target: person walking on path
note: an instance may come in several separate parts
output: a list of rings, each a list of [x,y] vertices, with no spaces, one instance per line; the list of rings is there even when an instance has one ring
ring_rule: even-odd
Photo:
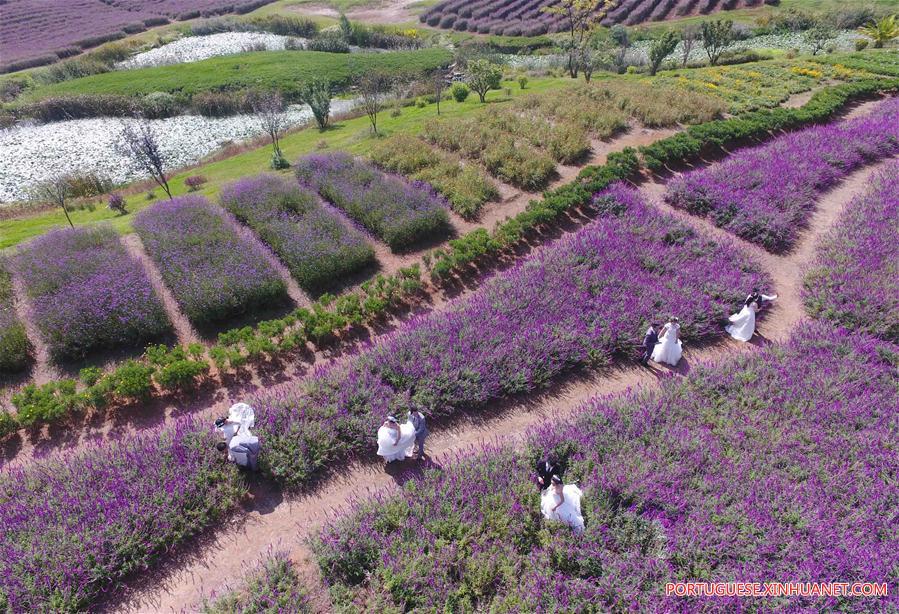
[[[416,457],[419,461],[424,458],[425,441],[429,432],[427,426],[426,419],[423,413],[420,409],[413,408],[410,413],[409,420],[415,428],[415,435]]]

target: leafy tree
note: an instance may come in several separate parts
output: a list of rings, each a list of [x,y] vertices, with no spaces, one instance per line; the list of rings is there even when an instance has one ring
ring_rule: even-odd
[[[705,22],[701,25],[701,33],[703,45],[709,58],[710,64],[715,65],[726,48],[730,45],[733,40],[733,22],[730,20],[715,20],[717,21]]]
[[[899,36],[899,23],[897,23],[897,15],[886,16],[877,21],[873,21],[868,25],[860,28],[859,32],[873,40],[873,47],[878,48],[882,48],[885,44]]]
[[[631,45],[630,37],[626,28],[617,24],[611,28],[610,33],[611,40],[617,47],[617,51],[615,55],[614,63],[616,71],[620,73],[624,71],[626,54]]]
[[[60,207],[64,213],[67,220],[71,227],[75,228],[69,214],[66,204],[68,200],[72,195],[72,178],[70,175],[60,174],[40,183],[33,188],[32,195],[33,200],[40,203],[48,203]]]
[[[561,16],[566,23],[570,38],[563,47],[569,50],[568,67],[571,78],[577,78],[582,55],[592,29],[603,18],[608,7],[612,4],[615,0],[561,0],[541,9],[547,13]]]
[[[330,84],[326,81],[319,79],[314,79],[303,86],[300,91],[300,97],[302,101],[310,107],[316,122],[320,131],[324,131],[329,125],[331,97],[331,91]]]
[[[803,37],[805,41],[812,49],[813,56],[824,49],[828,42],[835,37],[835,30],[826,24],[818,24],[804,33]]]
[[[168,155],[163,152],[152,126],[145,118],[138,117],[133,122],[123,124],[120,148],[123,154],[129,157],[152,178],[164,190],[168,197],[172,199],[171,191],[167,180],[166,171],[169,165]]]
[[[481,102],[485,102],[485,97],[487,92],[492,89],[499,89],[502,77],[502,69],[497,65],[483,59],[469,61],[468,70],[468,83],[470,88],[478,94]]]
[[[339,17],[338,23],[339,29],[343,37],[348,43],[353,41],[354,37],[354,29],[352,25],[348,19],[345,14],[341,13]]]
[[[683,44],[682,49],[682,67],[686,67],[688,63],[690,54],[697,40],[700,36],[700,31],[698,27],[694,26],[686,26],[681,32],[681,40]]]
[[[649,50],[650,70],[650,75],[655,75],[664,59],[672,53],[673,53],[679,41],[679,35],[673,31],[667,31],[661,38],[657,39],[652,42]]]

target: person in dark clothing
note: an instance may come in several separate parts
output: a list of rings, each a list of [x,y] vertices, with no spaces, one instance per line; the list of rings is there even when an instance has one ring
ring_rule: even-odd
[[[647,366],[648,362],[652,355],[655,345],[659,343],[659,338],[653,324],[651,322],[644,336],[641,346],[643,349],[643,354],[640,361],[642,365]]]
[[[535,466],[537,478],[537,483],[541,491],[550,486],[553,475],[554,476],[561,478],[562,468],[556,459],[551,456],[549,456],[538,461]]]
[[[428,434],[428,430],[425,417],[420,409],[415,408],[410,411],[409,420],[415,428],[415,436],[416,458],[420,460],[424,458],[424,452],[425,440]]]

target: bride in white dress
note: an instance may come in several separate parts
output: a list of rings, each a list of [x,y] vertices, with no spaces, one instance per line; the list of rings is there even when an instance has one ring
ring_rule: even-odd
[[[377,434],[378,446],[377,454],[385,458],[387,463],[413,456],[413,449],[415,441],[415,429],[413,424],[408,421],[404,425],[399,425],[395,417],[389,416],[378,430]]]
[[[541,509],[543,516],[547,519],[559,521],[569,525],[577,535],[582,534],[585,528],[584,520],[581,511],[581,504],[582,492],[575,484],[563,485],[559,476],[553,475],[550,487],[543,491],[541,498]]]
[[[659,343],[656,345],[652,353],[652,358],[655,362],[664,363],[674,366],[677,365],[682,356],[682,345],[679,339],[679,333],[680,327],[678,318],[672,316],[663,328]]]
[[[725,328],[726,332],[732,337],[740,341],[746,342],[750,340],[754,334],[755,330],[756,313],[760,306],[762,300],[772,301],[776,299],[778,295],[765,295],[753,290],[753,293],[747,296],[743,307],[739,313],[729,316],[729,321],[732,323]]]

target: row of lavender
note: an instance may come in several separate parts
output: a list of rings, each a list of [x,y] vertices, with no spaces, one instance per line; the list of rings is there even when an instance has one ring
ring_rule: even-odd
[[[37,327],[55,359],[79,359],[93,350],[140,345],[169,331],[171,327],[164,310],[140,262],[126,251],[114,229],[104,226],[53,231],[31,242],[13,257],[13,268],[22,281]]]
[[[117,585],[121,578],[145,569],[177,543],[220,520],[246,492],[236,468],[215,451],[216,435],[205,425],[188,420],[162,431],[95,446],[74,455],[41,462],[38,467],[5,470],[0,481],[0,609],[13,612],[83,612],[94,599]]]
[[[898,494],[894,477],[899,468],[894,448],[897,437],[895,373],[899,347],[821,324],[809,324],[798,330],[790,342],[711,367],[696,368],[685,380],[670,380],[655,391],[592,399],[566,424],[545,426],[532,432],[524,452],[488,447],[408,483],[401,494],[364,503],[330,523],[312,544],[337,610],[370,611],[737,611],[747,607],[744,597],[695,598],[665,597],[667,582],[706,581],[894,582],[899,556],[891,523]],[[577,537],[568,526],[544,521],[532,475],[534,462],[548,452],[557,455],[565,466],[564,481],[580,483],[586,532]],[[775,603],[783,611],[887,611],[899,604],[892,586],[888,598],[784,597]]]
[[[786,252],[793,246],[819,196],[853,171],[870,162],[899,153],[899,98],[894,98],[880,104],[874,111],[866,116],[829,125],[809,128],[782,136],[765,145],[740,151],[719,164],[689,173],[671,183],[666,196],[668,202],[691,213],[708,217],[717,225],[772,252]]]
[[[439,313],[417,318],[388,338],[343,364],[320,369],[308,380],[257,397],[257,426],[265,443],[261,461],[265,472],[292,488],[304,487],[330,463],[370,449],[372,434],[387,414],[404,412],[409,406],[409,390],[414,390],[414,401],[427,407],[431,416],[440,417],[480,407],[505,395],[526,392],[544,386],[564,370],[581,365],[606,363],[613,353],[632,350],[648,321],[678,314],[688,343],[720,335],[725,317],[736,308],[746,287],[767,285],[766,276],[735,249],[712,242],[641,202],[634,191],[619,185],[597,196],[594,203],[599,219],[578,232],[546,248],[486,284],[477,293]]]
[[[30,345],[27,338],[24,326],[17,316],[14,309],[14,295],[11,277],[4,259],[0,259],[0,372],[17,372],[26,368],[30,358]],[[0,432],[4,431],[0,427]]]
[[[873,179],[867,192],[859,195],[848,204],[839,221],[819,245],[816,262],[805,278],[804,296],[806,308],[812,316],[826,319],[843,326],[875,335],[899,344],[899,235],[899,161],[890,161]]]

